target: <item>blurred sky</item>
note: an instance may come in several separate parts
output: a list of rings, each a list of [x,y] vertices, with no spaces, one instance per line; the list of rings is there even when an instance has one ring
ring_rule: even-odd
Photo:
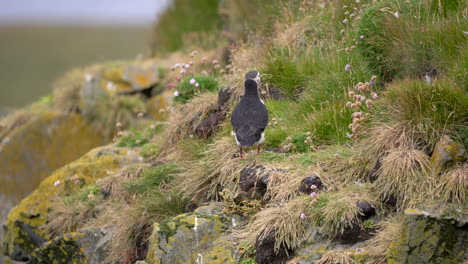
[[[119,26],[132,25],[147,25],[152,23],[157,13],[163,10],[170,0],[0,0],[0,24],[28,24],[32,23],[47,24],[87,24],[91,25],[96,24],[118,24]]]

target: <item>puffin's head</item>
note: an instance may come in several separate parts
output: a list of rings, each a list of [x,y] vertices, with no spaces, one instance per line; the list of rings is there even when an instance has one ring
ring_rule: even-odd
[[[260,73],[258,71],[254,70],[247,72],[245,76],[245,79],[250,79],[255,80],[258,86],[260,85],[261,81],[260,77]]]
[[[258,86],[256,81],[252,79],[246,79],[244,85],[245,83],[245,95],[251,95],[258,96],[258,90],[257,88]]]

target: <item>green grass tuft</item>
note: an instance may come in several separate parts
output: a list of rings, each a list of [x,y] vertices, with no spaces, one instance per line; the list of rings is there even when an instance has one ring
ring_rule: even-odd
[[[149,142],[149,135],[143,131],[139,130],[136,130],[129,135],[123,136],[120,140],[117,146],[122,147],[132,147],[143,146]]]
[[[364,36],[357,47],[369,65],[369,69],[380,75],[384,81],[388,81],[397,78],[418,77],[428,75],[432,77],[441,74],[446,73],[451,62],[459,56],[461,49],[468,39],[463,33],[467,23],[463,16],[463,9],[448,12],[444,11],[442,16],[430,8],[427,1],[412,1],[394,0],[381,2],[367,9],[363,15],[356,36]]]
[[[382,103],[385,108],[384,112],[379,113],[381,121],[393,123],[402,122],[405,128],[414,138],[414,142],[422,142],[431,149],[444,134],[450,135],[461,142],[468,142],[466,133],[462,133],[467,129],[466,121],[468,117],[466,110],[468,107],[468,94],[457,87],[455,83],[449,80],[440,79],[431,84],[421,81],[404,81],[392,84],[388,89],[388,91]]]
[[[143,172],[141,178],[135,181],[127,183],[125,187],[127,192],[134,194],[143,194],[151,191],[158,188],[162,184],[168,184],[174,179],[174,175],[177,171],[177,166],[172,163],[165,164],[159,165],[153,168],[148,169]]]
[[[197,94],[209,91],[210,92],[217,91],[218,87],[218,81],[214,77],[210,76],[196,75],[198,76],[190,76],[183,79],[178,88],[179,96],[174,97],[174,101],[180,103],[185,103]],[[190,80],[194,79],[199,85],[199,88],[194,85],[190,84]]]

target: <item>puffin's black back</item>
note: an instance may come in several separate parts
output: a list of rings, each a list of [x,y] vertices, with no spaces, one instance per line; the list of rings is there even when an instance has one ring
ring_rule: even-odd
[[[262,132],[263,132],[268,124],[268,112],[266,107],[260,100],[258,95],[257,84],[254,80],[248,79],[245,82],[245,93],[241,100],[235,108],[231,117],[231,122],[236,135],[237,141],[243,146],[251,146],[260,140]]]

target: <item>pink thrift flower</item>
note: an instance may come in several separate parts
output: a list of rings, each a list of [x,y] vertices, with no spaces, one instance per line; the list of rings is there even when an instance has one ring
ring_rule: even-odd
[[[377,93],[373,92],[371,95],[372,99],[377,99],[378,97]]]
[[[192,78],[190,81],[190,85],[194,85],[196,82],[196,80]]]
[[[364,39],[365,38],[362,34],[360,37],[360,39]]]
[[[349,71],[351,67],[350,63],[349,65],[348,63],[345,67],[345,71]]]
[[[179,92],[177,91],[175,91],[173,95],[176,97],[179,96]]]
[[[302,220],[306,219],[306,215],[303,213],[301,213],[300,218]]]
[[[199,83],[195,83],[195,87],[199,87]]]
[[[316,197],[317,195],[317,193],[315,192],[313,192],[309,195],[312,197]]]
[[[311,185],[310,189],[314,190],[318,188],[317,187],[316,185]]]
[[[58,180],[54,182],[54,186],[56,187],[60,184],[60,180]]]

